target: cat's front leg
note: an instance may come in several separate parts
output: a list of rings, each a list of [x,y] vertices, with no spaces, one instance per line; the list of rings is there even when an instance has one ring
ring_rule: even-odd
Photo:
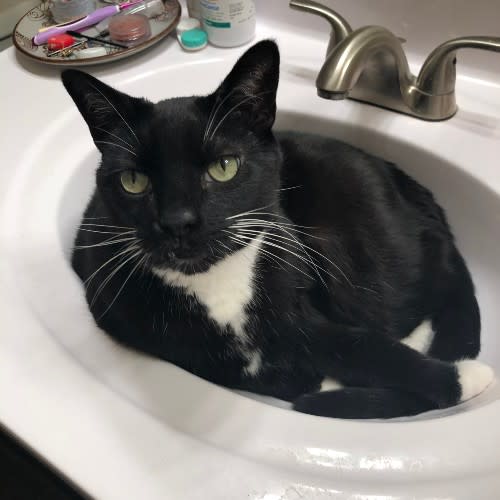
[[[428,357],[403,344],[397,340],[381,332],[370,332],[362,329],[322,322],[316,329],[311,340],[311,348],[320,364],[320,368],[325,374],[339,379],[350,386],[395,389],[415,394],[431,402],[438,408],[447,407],[471,398],[483,391],[493,380],[493,371],[489,366],[474,360],[466,360],[453,363],[445,362]]]

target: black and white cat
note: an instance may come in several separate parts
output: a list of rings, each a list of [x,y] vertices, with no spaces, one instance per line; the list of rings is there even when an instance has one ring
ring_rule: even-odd
[[[471,277],[454,241],[441,208],[435,203],[432,194],[393,165],[341,142],[304,134],[272,133],[279,72],[279,51],[272,41],[262,41],[246,51],[213,95],[170,99],[157,103],[124,95],[81,71],[67,70],[61,79],[87,123],[103,159],[96,173],[97,187],[79,228],[72,265],[85,284],[88,303],[98,325],[120,342],[169,361],[197,375],[218,384],[292,401],[295,409],[306,413],[343,418],[389,418],[450,406],[479,394],[494,378],[490,367],[473,360],[480,350],[480,317]]]

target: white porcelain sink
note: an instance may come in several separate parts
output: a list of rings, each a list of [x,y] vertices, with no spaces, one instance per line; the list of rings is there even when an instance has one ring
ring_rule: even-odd
[[[10,52],[0,57],[0,68],[8,68],[15,79],[16,97],[3,105],[7,127],[2,126],[2,210],[0,214],[0,332],[0,421],[86,492],[99,498],[252,499],[268,500],[310,498],[402,499],[445,498],[452,499],[495,498],[500,484],[500,385],[495,385],[471,402],[447,411],[429,413],[401,422],[345,421],[308,416],[242,396],[203,381],[175,367],[118,346],[96,327],[86,307],[80,283],[69,266],[70,247],[83,209],[92,190],[94,171],[99,158],[84,123],[52,70],[41,69],[37,77]],[[278,128],[305,130],[338,137],[394,162],[432,190],[445,210],[476,283],[483,321],[483,349],[480,357],[500,371],[500,309],[500,84],[465,78],[459,81],[459,113],[450,121],[432,124],[351,101],[329,102],[315,96],[314,77],[322,59],[324,44],[283,33]],[[107,70],[91,71],[125,92],[154,99],[209,92],[218,84],[243,49],[222,51],[211,48],[198,54],[185,54],[172,45],[166,53],[154,48],[151,57]]]

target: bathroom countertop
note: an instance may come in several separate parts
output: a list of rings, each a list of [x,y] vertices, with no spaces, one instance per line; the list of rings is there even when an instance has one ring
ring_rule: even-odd
[[[227,452],[230,439],[242,441],[245,450],[264,445],[247,430],[227,423],[220,446],[196,436],[181,432],[154,414],[143,411],[134,401],[119,394],[92,374],[88,367],[76,363],[69,347],[44,331],[39,314],[26,304],[25,295],[7,258],[0,258],[0,301],[2,324],[2,340],[0,347],[0,423],[34,450],[45,460],[89,495],[96,498],[124,498],[223,499],[281,500],[347,498],[406,498],[413,486],[384,483],[384,475],[401,468],[409,479],[422,464],[414,463],[415,470],[402,465],[406,458],[366,456],[362,477],[370,482],[374,471],[378,474],[377,496],[370,496],[369,482],[354,496],[342,495],[354,477],[346,456],[332,449],[327,452],[312,443],[303,456],[291,449],[268,449],[269,463],[260,462],[248,452],[237,455]],[[75,111],[61,88],[58,69],[39,65],[23,58],[11,48],[0,54],[0,71],[9,78],[13,96],[3,103],[1,149],[9,152],[9,164],[2,167],[4,186],[16,183],[16,160],[34,161],[39,146],[52,132],[56,119],[65,120]],[[472,76],[459,76],[459,103],[463,108],[454,123],[461,164],[474,163],[474,155],[461,147],[469,132],[485,131],[477,140],[477,146],[489,161],[479,162],[469,176],[484,184],[496,196],[500,196],[500,177],[497,164],[493,161],[494,141],[500,139],[500,82],[475,81]],[[222,49],[211,47],[196,53],[184,53],[173,38],[169,38],[147,52],[116,63],[86,69],[92,74],[124,89],[147,76],[156,74],[166,67],[164,85],[168,96],[172,68],[192,67],[210,62],[230,66],[245,47]],[[282,26],[260,22],[256,39],[272,37],[281,45],[284,71],[302,85],[307,79],[308,85],[300,97],[311,99],[311,109],[318,113],[328,105],[315,97],[314,77],[322,62],[326,41],[284,31]],[[389,132],[412,125],[424,138],[430,151],[439,146],[440,136],[429,132],[429,124],[360,104],[362,112],[352,118],[362,125],[367,116]],[[318,474],[317,466],[337,471],[338,463],[344,466],[334,485],[325,475]],[[500,486],[491,479],[497,463],[481,472],[493,491]],[[145,356],[116,350],[116,355],[137,359],[137,366],[144,367]],[[458,456],[446,464],[446,473],[464,465],[463,457]],[[9,199],[7,195],[0,206],[0,220],[7,220]],[[303,437],[300,424],[305,416],[296,416],[298,426],[291,437],[299,442]],[[202,86],[200,80],[185,83],[185,95]],[[442,154],[452,162],[454,147],[444,145]],[[459,480],[448,498],[461,498]],[[0,254],[10,246],[0,231]],[[352,103],[338,103],[339,114],[346,113]],[[147,369],[158,370],[161,362],[146,362]],[[283,410],[270,408],[273,418],[279,419]],[[253,403],[243,398],[238,404],[250,409]],[[217,434],[215,422],[203,423]],[[222,73],[216,77],[206,74],[210,81],[224,78]],[[154,98],[162,98],[161,89],[155,89]],[[214,393],[214,401],[224,401],[224,397]],[[173,366],[169,373],[174,377],[179,371]],[[54,150],[53,162],[62,161]],[[206,410],[211,401],[204,401],[202,408]],[[187,404],[181,394],[180,408]],[[68,321],[67,330],[77,328]],[[471,445],[471,453],[480,453]],[[420,62],[418,55],[411,62]],[[471,478],[463,477],[464,485]]]

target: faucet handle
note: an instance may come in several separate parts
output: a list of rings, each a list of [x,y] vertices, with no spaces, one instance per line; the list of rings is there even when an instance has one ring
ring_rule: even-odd
[[[463,48],[480,49],[500,52],[500,37],[482,36],[467,36],[450,40],[440,45],[432,51],[425,61],[416,80],[416,86],[420,91],[437,96],[452,93],[455,89],[456,72],[455,68],[456,58],[456,51]]]
[[[326,19],[330,24],[332,29],[327,51],[327,55],[335,46],[349,35],[353,30],[349,24],[341,15],[329,8],[319,3],[312,0],[291,0],[289,4],[291,8],[308,12],[318,15]]]

